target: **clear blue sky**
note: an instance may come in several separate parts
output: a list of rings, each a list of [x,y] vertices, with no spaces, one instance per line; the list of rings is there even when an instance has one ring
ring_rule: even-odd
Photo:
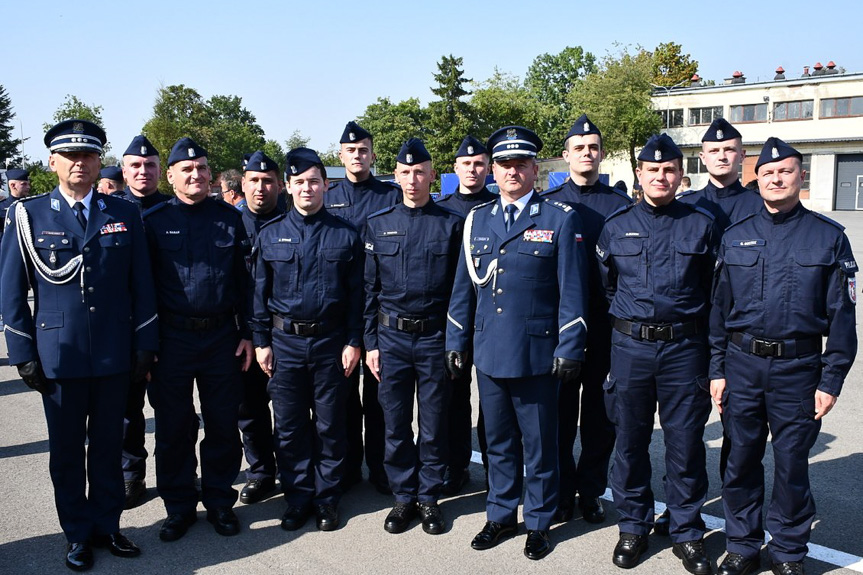
[[[428,103],[435,64],[444,53],[463,57],[466,76],[480,82],[491,76],[495,68],[522,77],[536,55],[578,45],[599,56],[615,50],[615,43],[639,45],[651,50],[661,42],[676,41],[698,62],[701,77],[719,82],[739,69],[752,81],[772,79],[774,69],[782,64],[788,77],[799,76],[803,66],[832,60],[850,72],[863,72],[863,45],[859,32],[860,0],[759,2],[731,0],[719,3],[612,0],[588,2],[472,2],[445,0],[436,2],[345,2],[339,1],[273,2],[176,1],[124,2],[8,0],[2,11],[0,43],[4,57],[0,81],[12,99],[18,138],[23,125],[24,151],[29,157],[46,159],[42,128],[69,93],[103,108],[103,120],[115,153],[120,154],[150,116],[158,87],[182,83],[208,98],[214,94],[238,95],[270,137],[283,143],[295,129],[311,139],[310,145],[323,151],[338,140],[345,123],[359,115],[380,95],[397,101],[414,96]]]

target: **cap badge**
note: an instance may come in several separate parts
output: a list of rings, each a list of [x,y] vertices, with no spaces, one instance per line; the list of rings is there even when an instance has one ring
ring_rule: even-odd
[[[73,132],[78,133],[83,133],[84,129],[83,128],[83,123],[79,122],[75,122],[74,124],[73,122]]]
[[[413,162],[413,155],[409,153],[407,154],[406,155],[406,161],[409,165],[410,164]]]
[[[146,145],[144,145],[140,147],[140,152],[142,156],[146,155],[147,151],[147,149]]]
[[[777,148],[775,147],[773,147],[771,152],[771,156],[773,159],[777,159],[779,156],[779,152]]]
[[[583,126],[583,130],[586,132],[590,131],[590,126],[589,122],[585,122]]]
[[[512,128],[511,128],[507,130],[506,137],[508,139],[514,139],[517,137],[517,133],[516,129]]]
[[[187,149],[187,153],[189,158],[194,158],[195,156],[195,152],[194,148],[191,148],[191,147]]]
[[[296,175],[298,172],[297,167],[294,165],[290,165],[291,173]]]
[[[655,160],[657,161],[661,161],[662,159],[662,154],[661,150],[655,150],[654,155]]]
[[[352,141],[352,142],[356,140],[356,136],[354,132],[350,132],[348,135],[350,141]]]
[[[473,146],[469,146],[468,145],[467,150],[468,155],[473,155],[474,153],[474,148]]]
[[[264,171],[266,167],[266,162],[262,161],[260,163],[260,167],[262,171]]]
[[[720,140],[722,140],[724,138],[724,134],[723,130],[719,129],[716,132],[716,137]]]

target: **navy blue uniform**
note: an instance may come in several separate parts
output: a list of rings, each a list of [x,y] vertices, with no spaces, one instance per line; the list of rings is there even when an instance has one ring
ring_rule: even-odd
[[[16,222],[16,209],[10,210],[2,251],[2,305],[10,364],[17,365],[39,359],[50,384],[43,401],[49,431],[50,469],[61,527],[70,542],[86,542],[91,536],[117,533],[125,495],[121,463],[123,413],[130,378],[131,360],[135,350],[155,351],[158,346],[158,326],[152,276],[140,214],[129,202],[92,192],[85,230],[57,187],[50,193],[19,202],[22,220]],[[27,298],[29,286],[33,288],[35,313],[31,313]],[[22,243],[31,243],[32,249],[25,248],[26,262],[19,248],[19,236]],[[84,444],[90,442],[85,459]]]
[[[155,413],[156,439],[157,488],[169,515],[194,513],[198,498],[195,485],[196,465],[194,437],[189,433],[189,421],[193,408],[193,382],[197,383],[205,434],[200,447],[202,500],[206,508],[231,507],[238,496],[232,485],[238,474],[242,457],[238,426],[238,407],[242,397],[240,361],[235,355],[240,339],[251,339],[246,321],[248,273],[244,259],[249,248],[240,213],[229,205],[209,198],[190,206],[173,197],[146,212],[144,218],[154,274],[161,321],[159,353],[147,391]]]
[[[703,432],[711,408],[707,376],[707,328],[712,274],[719,237],[712,216],[705,210],[673,200],[665,206],[655,207],[644,201],[621,210],[609,217],[597,243],[596,250],[613,317],[611,368],[605,384],[607,408],[617,434],[611,482],[621,532],[647,536],[654,522],[654,497],[650,486],[651,474],[649,449],[657,404],[666,447],[666,495],[671,518],[670,533],[674,543],[702,539],[705,527],[700,514],[708,489]]]
[[[456,472],[467,469],[472,457],[472,440],[471,436],[472,424],[470,399],[472,376],[472,350],[469,349],[468,363],[464,367],[465,375],[453,381],[451,402],[449,408],[449,461],[448,466]],[[437,203],[466,217],[470,210],[479,205],[496,199],[498,196],[484,187],[476,194],[463,194],[457,191],[439,199]],[[484,416],[480,405],[477,427],[477,435],[483,464],[487,469],[487,445],[484,432]]]
[[[609,371],[611,351],[611,326],[608,314],[608,303],[602,283],[595,251],[595,247],[607,217],[619,209],[633,203],[627,194],[600,182],[587,186],[581,186],[571,180],[546,192],[544,198],[569,204],[576,210],[583,223],[583,237],[589,270],[588,315],[590,319],[585,360],[580,377],[580,384],[561,386],[559,406],[559,444],[561,500],[571,502],[577,491],[586,497],[597,497],[603,495],[607,486],[609,462],[615,441],[614,426],[608,419],[604,406],[603,384]],[[580,412],[581,449],[577,468],[573,451],[579,425]],[[579,407],[579,386],[581,393]]]
[[[137,205],[142,212],[147,210],[158,204],[171,199],[172,196],[158,192],[158,191],[146,196],[140,197],[132,193],[132,192],[127,185],[123,190],[119,190],[112,195],[129,201]]]
[[[714,216],[718,229],[722,231],[732,224],[760,210],[763,205],[763,201],[758,191],[749,189],[736,180],[732,185],[725,187],[718,187],[711,180],[702,190],[688,190],[680,194],[677,199],[685,203],[699,206],[709,211]]]
[[[368,374],[368,367],[361,360],[362,370],[356,369],[350,377],[351,386],[347,410],[348,434],[348,448],[346,476],[360,477],[365,446],[365,457],[369,470],[370,479],[376,484],[387,484],[386,475],[383,467],[384,449],[384,421],[377,395],[378,381],[372,376],[363,376],[362,398],[360,392],[360,372]],[[402,193],[398,186],[390,182],[383,182],[371,176],[365,181],[354,183],[347,179],[331,184],[324,197],[325,207],[331,214],[341,217],[353,225],[358,231],[360,238],[364,237],[367,216],[380,210],[402,202]],[[365,429],[365,443],[362,437]]]
[[[384,414],[386,438],[384,464],[390,486],[398,503],[437,503],[447,461],[447,410],[451,393],[450,382],[444,368],[444,325],[462,238],[463,218],[429,201],[423,207],[411,208],[402,204],[377,212],[368,218],[365,239],[365,348],[380,351],[380,382],[378,396]],[[419,433],[416,446],[412,429],[414,396],[417,396]]]
[[[246,472],[247,480],[275,478],[276,472],[275,448],[273,432],[273,417],[269,407],[270,399],[267,390],[269,379],[255,360],[249,369],[242,374],[244,395],[239,410],[239,427],[242,432],[243,449],[249,466]],[[254,245],[261,227],[284,212],[277,207],[267,214],[258,214],[248,209],[242,210],[242,220],[249,245]],[[247,264],[250,274],[252,271],[252,256],[248,255]]]
[[[775,463],[772,498],[765,521],[772,538],[767,548],[772,562],[801,561],[806,554],[815,508],[808,477],[808,457],[822,423],[815,419],[814,397],[816,389],[837,397],[856,354],[855,302],[857,265],[842,226],[799,205],[787,213],[770,214],[765,208],[725,230],[720,251],[710,326],[711,357],[710,379],[727,379],[722,404],[731,446],[723,488],[727,550],[751,558],[758,555],[763,542],[762,513],[764,490],[763,458],[769,430]],[[822,336],[828,337],[822,353]]]
[[[278,471],[288,505],[304,507],[310,504],[337,504],[347,448],[345,419],[349,382],[344,375],[341,358],[344,345],[360,347],[362,335],[362,244],[354,227],[323,209],[307,217],[294,210],[261,228],[255,247],[253,326],[255,347],[273,346],[274,373],[268,387],[275,413]]]
[[[571,206],[547,201],[532,192],[523,211],[507,232],[500,199],[478,207],[469,214],[465,223],[463,255],[460,259],[448,315],[446,349],[465,352],[473,344],[480,397],[485,417],[489,465],[487,520],[509,525],[517,524],[517,508],[521,498],[525,466],[527,474],[523,517],[528,530],[548,530],[558,501],[558,380],[550,374],[554,357],[583,361],[586,338],[587,263],[581,235],[581,220]]]

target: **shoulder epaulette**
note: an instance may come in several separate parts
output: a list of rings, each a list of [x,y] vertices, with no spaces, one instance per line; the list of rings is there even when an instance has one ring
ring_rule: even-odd
[[[331,181],[329,184],[328,189],[329,190],[339,185],[339,182],[335,181]]]
[[[550,189],[544,191],[540,193],[541,198],[542,197],[547,196],[557,192],[563,188],[565,184],[562,184],[557,186]]]
[[[756,213],[752,213],[733,223],[725,229],[726,232],[731,229],[743,223],[756,216],[758,214]]]
[[[439,195],[437,199],[433,201],[437,204],[447,201],[453,197],[457,192],[454,192],[449,194],[443,195]]]
[[[818,212],[812,211],[811,213],[818,218],[838,228],[843,231],[846,230],[844,226],[838,222]]]
[[[163,201],[149,208],[143,212],[142,217],[145,218],[162,209],[167,206],[169,202]]]
[[[705,208],[699,205],[695,204],[688,204],[684,203],[684,205],[690,206],[693,210],[702,214],[708,217],[711,221],[715,221],[715,215]]]
[[[623,206],[622,206],[607,216],[606,222],[619,215],[631,209],[631,208],[637,204],[633,202],[633,203]]]
[[[679,193],[675,196],[677,200],[694,194],[698,191],[691,188],[689,189]]]
[[[435,201],[435,205],[448,214],[456,216],[461,219],[464,219],[465,217],[463,214],[445,205],[440,205]]]
[[[545,203],[553,206],[565,212],[569,212],[574,209],[568,204],[556,200],[548,199],[544,199]]]
[[[634,203],[634,201],[632,197],[628,194],[625,192],[617,188],[608,186],[608,190],[609,189],[615,194],[627,200],[630,204]]]
[[[382,209],[375,212],[369,215],[367,219],[370,219],[390,212],[395,209],[396,205],[394,205]]]
[[[473,212],[490,205],[494,204],[497,200],[498,199],[493,199],[495,200],[490,200],[486,202],[481,203],[471,208],[470,212],[468,213]]]

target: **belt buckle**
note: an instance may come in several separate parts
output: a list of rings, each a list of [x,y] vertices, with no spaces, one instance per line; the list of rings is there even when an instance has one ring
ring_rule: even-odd
[[[656,326],[655,331],[655,336],[657,340],[670,341],[674,339],[674,335],[673,326],[669,324],[669,325]]]
[[[751,353],[762,357],[782,357],[784,354],[784,342],[780,341],[770,341],[753,338],[750,347]]]
[[[209,318],[190,318],[191,320],[193,330],[201,331],[209,329]]]
[[[292,322],[293,330],[296,335],[302,336],[306,336],[315,335],[315,332],[318,325],[316,322]]]
[[[639,335],[641,339],[649,341],[654,341],[656,337],[655,335],[656,331],[656,326],[652,325],[644,325],[644,324],[640,326]]]
[[[398,329],[407,333],[421,333],[423,330],[423,320],[416,319],[406,318],[399,316],[397,319],[397,327]]]

